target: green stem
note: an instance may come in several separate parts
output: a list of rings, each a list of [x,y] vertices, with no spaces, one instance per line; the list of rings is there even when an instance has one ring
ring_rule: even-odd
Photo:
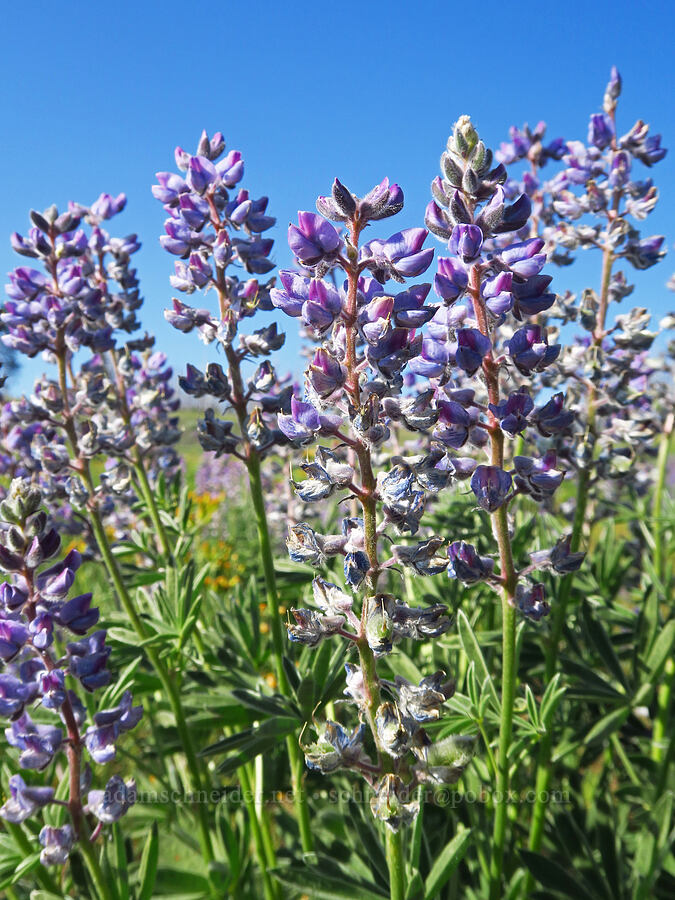
[[[405,871],[402,847],[402,835],[401,831],[394,832],[387,828],[385,842],[390,881],[390,900],[405,900],[405,894],[406,890],[405,881]]]
[[[553,744],[553,736],[549,730],[540,743],[535,782],[536,797],[529,831],[528,848],[535,853],[539,851],[543,838],[548,791],[551,779],[551,756]],[[546,651],[545,666],[545,680],[547,684],[556,672],[561,639],[567,616],[567,610],[575,575],[571,573],[562,579],[553,608],[551,634]],[[575,512],[570,542],[570,553],[577,553],[581,545],[589,498],[592,459],[588,459],[578,473]],[[592,340],[591,349],[599,349],[604,338],[609,300],[609,290],[614,259],[613,249],[607,245],[603,251],[600,298]],[[593,384],[589,390],[586,403],[587,413],[587,430],[585,439],[592,451],[594,446],[597,406],[597,391]],[[534,879],[529,870],[523,882],[522,898],[528,897],[534,886]],[[614,197],[611,216],[617,216],[621,196],[617,191]]]
[[[509,585],[503,592],[502,603],[502,683],[501,710],[497,767],[496,792],[494,803],[493,851],[490,864],[490,900],[499,900],[502,896],[502,876],[505,845],[509,789],[509,751],[511,742],[516,683],[515,647],[516,627],[516,611],[513,601],[512,589]],[[508,537],[508,525],[505,507],[501,507],[495,516],[498,535],[502,535],[500,543],[508,544],[508,551],[510,556],[510,541]]]
[[[161,549],[167,563],[172,560],[172,549],[163,523],[158,508],[147,474],[143,458],[140,452],[136,451],[133,466],[134,471],[136,474],[140,488],[158,538],[160,543]]]
[[[661,767],[657,783],[657,797],[665,790],[672,751],[672,744],[667,739],[672,700],[672,695],[675,684],[675,658],[670,654],[665,663],[663,677],[657,692],[657,702],[653,728],[650,756]],[[666,575],[663,547],[666,537],[662,522],[663,502],[666,491],[666,475],[675,421],[675,416],[672,412],[666,420],[660,441],[657,462],[657,477],[654,489],[652,513],[652,532],[654,543],[654,568],[659,582],[663,585]],[[670,595],[670,585],[664,585],[666,597]]]
[[[378,759],[382,773],[392,773],[394,769],[393,759],[382,749],[375,721],[381,697],[375,657],[366,637],[366,623],[370,602],[376,602],[379,577],[381,570],[378,558],[377,506],[376,479],[372,467],[371,448],[358,436],[354,448],[358,460],[361,483],[357,496],[362,509],[364,525],[364,548],[369,560],[369,572],[366,580],[368,594],[363,603],[360,626],[357,644],[366,697],[366,715],[378,753]],[[351,245],[349,249],[348,292],[346,307],[344,312],[346,339],[345,361],[347,373],[345,388],[355,409],[361,405],[359,378],[357,369],[356,328],[358,281],[358,239],[363,225],[356,219],[352,219],[350,226]],[[404,900],[406,889],[406,877],[402,846],[402,834],[385,826],[385,852],[388,866],[391,900]]]
[[[90,510],[90,525],[106,568],[113,583],[114,589],[135,632],[144,645],[144,650],[161,683],[174,715],[190,775],[190,789],[197,797],[197,809],[202,853],[207,864],[214,861],[208,816],[205,804],[201,802],[201,777],[199,764],[182,705],[178,685],[154,647],[148,641],[150,637],[127,589],[107,538],[98,509],[93,504]],[[79,462],[80,471],[93,501],[95,496],[95,486],[88,459],[80,458],[77,434],[69,402],[65,348],[61,348],[57,354],[59,381],[64,404],[63,411],[64,425],[74,460]]]
[[[492,515],[492,526],[499,552],[502,593],[502,685],[499,742],[496,764],[497,773],[494,800],[494,818],[492,856],[490,862],[490,900],[497,900],[502,897],[502,878],[509,797],[509,752],[512,738],[513,712],[516,689],[516,616],[515,599],[518,577],[514,563],[509,529],[507,505],[503,503]],[[472,266],[469,287],[473,308],[480,331],[490,338],[488,318],[481,292],[481,277],[479,267]],[[489,401],[494,408],[500,401],[499,365],[489,352],[482,364]],[[491,465],[504,469],[504,435],[495,416],[491,411],[489,418]]]
[[[145,643],[144,651],[159,679],[169,702],[175,721],[185,756],[190,777],[189,790],[196,795],[202,853],[207,863],[214,860],[207,809],[206,804],[201,802],[202,782],[198,759],[182,705],[179,686],[172,674],[168,671],[158,653],[150,643]],[[136,609],[124,583],[116,561],[113,555],[97,510],[92,510],[90,522],[99,550],[112,581],[116,592],[133,628],[141,641],[147,642],[150,636]]]
[[[283,665],[284,641],[280,613],[273,554],[263,496],[259,454],[253,450],[247,458],[250,491],[255,513],[260,553],[263,569],[277,680],[281,693],[285,696],[291,696],[291,689]],[[311,827],[307,797],[304,787],[304,761],[296,739],[293,735],[289,735],[286,740],[294,802],[303,852],[307,853],[312,852],[314,843]]]
[[[81,854],[84,858],[91,878],[96,890],[98,900],[115,900],[115,894],[111,891],[107,880],[104,875],[99,863],[96,847],[90,842],[88,837],[85,833],[78,842],[77,846]]]
[[[244,801],[253,836],[254,844],[263,882],[263,886],[266,900],[278,900],[279,895],[278,886],[272,881],[267,868],[276,866],[276,859],[265,817],[258,817],[253,790],[253,784],[248,766],[244,764],[238,771],[241,785],[244,796]]]

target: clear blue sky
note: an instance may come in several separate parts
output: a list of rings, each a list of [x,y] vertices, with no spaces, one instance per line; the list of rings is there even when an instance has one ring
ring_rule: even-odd
[[[270,213],[277,216],[276,261],[282,266],[291,262],[284,233],[299,209],[311,209],[318,193],[327,193],[335,175],[361,194],[386,175],[403,186],[407,207],[396,220],[398,228],[420,223],[448,132],[457,115],[470,113],[487,144],[497,146],[511,125],[547,119],[550,137],[585,138],[589,114],[599,109],[611,64],[619,66],[625,85],[618,118],[624,131],[640,116],[662,134],[671,154],[653,170],[662,196],[648,223],[650,232],[667,234],[670,258],[647,273],[639,273],[635,302],[661,314],[675,305],[664,283],[675,268],[673,203],[675,198],[675,122],[672,56],[675,4],[662,0],[639,6],[626,0],[558,3],[485,1],[481,4],[441,2],[246,2],[190,3],[118,0],[108,3],[63,1],[2,4],[3,41],[0,54],[3,188],[0,204],[0,268],[4,272],[18,264],[9,247],[9,233],[27,230],[27,210],[74,200],[90,203],[102,191],[128,193],[128,209],[114,223],[120,232],[137,231],[144,245],[136,260],[146,301],[142,318],[179,369],[214,357],[193,335],[182,336],[165,324],[161,313],[172,295],[168,280],[174,260],[157,245],[164,213],[149,191],[155,171],[172,169],[176,143],[193,152],[201,129],[224,131],[229,147],[242,150],[246,161],[245,188],[270,196]],[[576,271],[554,270],[557,290],[598,283],[597,261],[589,259]],[[27,389],[42,362],[25,365],[12,389]],[[290,338],[279,367],[298,365],[297,340]]]

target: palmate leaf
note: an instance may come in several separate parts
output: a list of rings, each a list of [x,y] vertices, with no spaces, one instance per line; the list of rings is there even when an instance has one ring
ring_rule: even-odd
[[[257,738],[281,738],[291,733],[299,727],[299,721],[295,718],[283,716],[265,720],[258,725],[221,739],[206,747],[201,751],[200,756],[209,756],[231,752],[243,749]]]
[[[230,756],[217,766],[217,770],[220,774],[225,775],[233,772],[244,764],[252,760],[258,756],[266,753],[279,746],[279,735],[257,734],[253,733],[250,740],[241,746],[236,754]]]
[[[380,900],[389,894],[379,890],[375,885],[362,882],[343,874],[327,874],[333,867],[328,859],[323,862],[320,857],[316,865],[308,866],[300,864],[292,864],[270,870],[273,877],[283,885],[301,891],[313,900]]]
[[[0,890],[3,890],[15,884],[35,869],[40,863],[40,850],[23,857],[17,857],[2,860],[2,867],[0,870]]]
[[[293,715],[295,712],[286,700],[278,695],[272,697],[251,690],[240,688],[234,688],[231,693],[233,698],[253,710],[259,713],[264,717],[273,717]]]

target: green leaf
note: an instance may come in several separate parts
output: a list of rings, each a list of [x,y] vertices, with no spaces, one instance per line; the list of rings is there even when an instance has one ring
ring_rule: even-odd
[[[297,864],[271,869],[271,874],[282,884],[305,893],[313,900],[380,900],[388,895],[379,892],[374,886],[368,886],[347,877],[336,877],[324,874],[315,867],[309,867]]]
[[[38,890],[40,889],[31,891],[30,896],[30,900],[73,900],[71,895],[58,894],[58,895],[46,890]]]
[[[115,857],[116,883],[118,895],[121,900],[128,900],[129,896],[129,886],[126,850],[124,836],[119,821],[113,824],[113,836]]]
[[[589,604],[584,602],[582,609],[582,615],[585,629],[598,654],[607,668],[624,688],[627,688],[626,678],[609,636],[602,623],[593,613]]]
[[[645,660],[645,665],[648,672],[650,680],[658,676],[668,656],[671,652],[675,643],[675,619],[671,619],[664,626],[653,643]]]
[[[0,881],[0,890],[4,889],[18,882],[19,880],[32,871],[40,864],[40,855],[41,851],[36,851],[17,862],[16,866],[12,866],[10,874]]]
[[[276,738],[285,737],[299,727],[298,719],[288,717],[280,717],[275,719],[268,719],[253,727],[221,739],[203,749],[199,755],[205,756],[228,752],[243,747],[248,743],[260,737],[272,737]]]
[[[531,851],[521,849],[520,854],[523,861],[536,880],[544,887],[558,894],[562,894],[575,900],[597,900],[597,898],[588,891],[584,885],[571,875],[558,863],[553,859]]]
[[[584,738],[584,743],[588,744],[594,741],[603,739],[612,733],[619,730],[628,718],[631,710],[627,707],[623,707],[612,711],[596,722]]]
[[[471,829],[465,829],[458,832],[447,844],[434,863],[425,883],[425,900],[434,900],[439,897],[439,892],[447,882],[463,858],[469,846],[471,835]]]
[[[283,669],[290,686],[294,693],[297,692],[300,682],[300,677],[297,669],[293,661],[286,656],[282,656],[282,661]]]
[[[566,691],[566,686],[559,687],[561,677],[560,673],[556,673],[547,686],[541,701],[540,708],[540,715],[543,726],[548,730],[556,710]]]
[[[415,871],[408,884],[405,896],[405,900],[423,900],[424,896],[424,884],[419,872]]]
[[[251,741],[241,748],[238,753],[228,758],[218,765],[217,771],[224,775],[234,771],[242,765],[258,756],[271,750],[279,745],[279,740],[278,736],[260,735],[254,733]]]
[[[154,822],[145,843],[141,859],[139,870],[139,883],[138,900],[152,900],[157,873],[157,868],[159,851],[158,828],[157,822]]]
[[[266,717],[288,716],[289,710],[282,701],[281,698],[271,697],[244,689],[234,689],[231,693],[234,698],[255,711],[261,713]]]
[[[525,690],[527,710],[532,727],[538,731],[542,730],[542,727],[538,710],[535,698],[529,685],[526,685]]]
[[[469,660],[474,662],[477,676],[481,682],[487,682],[487,688],[496,708],[500,708],[498,697],[478,641],[468,619],[462,610],[459,610],[457,616],[457,624],[458,632],[463,649]]]

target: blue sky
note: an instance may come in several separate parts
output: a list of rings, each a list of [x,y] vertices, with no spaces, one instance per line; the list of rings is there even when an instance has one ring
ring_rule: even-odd
[[[317,194],[327,193],[335,175],[361,194],[386,175],[403,186],[407,207],[397,219],[383,223],[387,232],[420,223],[447,134],[459,114],[470,113],[486,143],[497,147],[510,125],[547,119],[550,137],[585,138],[589,113],[599,109],[611,64],[619,66],[624,82],[618,125],[626,131],[638,117],[650,122],[672,152],[653,171],[662,196],[658,208],[648,221],[649,232],[667,234],[670,258],[646,273],[637,273],[638,291],[625,303],[648,306],[660,315],[675,305],[664,284],[674,269],[675,113],[673,106],[672,44],[675,5],[657,0],[644,7],[622,0],[549,4],[487,0],[480,4],[346,0],[342,4],[261,2],[196,4],[118,0],[113,4],[65,1],[2,5],[4,43],[0,54],[3,188],[0,204],[0,268],[4,273],[19,263],[9,247],[9,233],[27,230],[27,209],[92,201],[102,191],[128,193],[128,209],[114,221],[118,233],[138,232],[144,247],[136,257],[145,299],[143,320],[180,371],[188,360],[200,365],[213,356],[194,335],[182,336],[165,324],[162,313],[172,294],[168,281],[174,261],[158,247],[164,213],[149,191],[156,171],[172,169],[175,144],[193,151],[202,128],[224,131],[229,147],[242,150],[246,161],[245,185],[253,195],[270,195],[270,213],[277,216],[275,259],[281,267],[291,262],[284,233],[299,209],[312,209]],[[573,270],[554,270],[557,291],[597,285],[599,264],[594,254]],[[39,360],[24,366],[12,388],[26,390],[43,365]],[[278,368],[298,366],[297,341],[290,335]]]

